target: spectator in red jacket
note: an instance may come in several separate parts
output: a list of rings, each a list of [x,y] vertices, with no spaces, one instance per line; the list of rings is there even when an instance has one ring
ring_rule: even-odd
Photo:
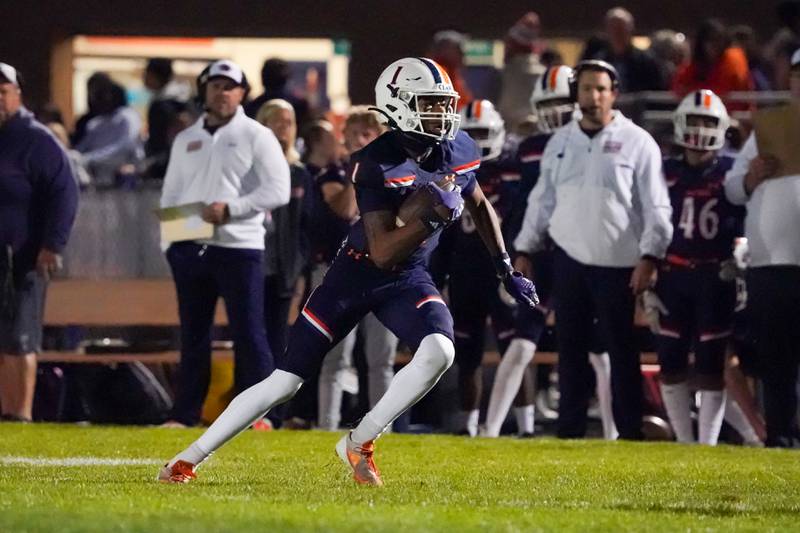
[[[708,89],[723,97],[733,91],[747,91],[753,89],[746,55],[742,49],[731,45],[731,39],[724,25],[716,19],[707,19],[701,23],[695,38],[691,62],[679,68],[672,82],[672,90],[680,97],[698,89]],[[747,104],[731,106],[735,109],[747,109]]]

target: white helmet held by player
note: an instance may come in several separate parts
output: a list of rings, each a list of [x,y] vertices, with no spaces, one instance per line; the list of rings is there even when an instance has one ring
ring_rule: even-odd
[[[481,160],[485,161],[497,158],[501,154],[505,140],[505,129],[503,119],[490,100],[479,99],[472,102],[461,110],[461,129],[467,132],[481,149]]]
[[[576,109],[576,105],[571,96],[569,84],[573,71],[569,66],[557,65],[548,68],[536,82],[532,96],[532,103],[537,113],[539,130],[545,133],[549,133],[569,122]]]
[[[674,134],[674,142],[678,145],[695,150],[709,151],[724,148],[726,131],[730,126],[730,119],[724,103],[716,94],[709,90],[703,89],[690,93],[682,100],[673,114]],[[714,125],[697,124],[689,125],[689,117],[699,117],[698,120],[711,119]]]
[[[450,78],[445,69],[431,59],[423,58],[404,58],[394,62],[385,69],[378,78],[375,88],[377,110],[387,117],[391,128],[440,141],[446,139],[454,139],[459,127],[460,117],[456,110],[459,95],[454,89]],[[436,97],[444,99],[444,111],[435,110],[432,105],[422,109],[420,99],[428,103]],[[428,129],[439,130],[434,132],[426,131],[423,121],[428,125]],[[433,128],[429,124],[437,124]]]

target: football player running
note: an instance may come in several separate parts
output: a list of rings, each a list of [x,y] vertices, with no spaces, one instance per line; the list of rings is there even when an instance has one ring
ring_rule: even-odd
[[[643,297],[646,313],[656,334],[656,343],[661,372],[661,391],[670,422],[679,442],[695,442],[691,416],[692,394],[689,384],[689,351],[695,351],[694,381],[699,393],[698,439],[701,444],[713,445],[717,443],[725,409],[724,370],[727,344],[731,333],[736,293],[734,281],[720,277],[722,263],[731,259],[735,238],[740,235],[744,211],[726,200],[723,188],[725,173],[732,167],[733,159],[720,154],[730,122],[726,108],[718,96],[708,90],[697,90],[683,99],[673,115],[675,144],[683,148],[681,155],[664,159],[663,170],[669,189],[675,231],[665,259],[660,266],[654,292],[646,292]]]
[[[454,321],[456,364],[458,368],[461,409],[457,429],[460,434],[477,436],[482,389],[481,363],[483,358],[487,317],[491,317],[492,328],[501,354],[505,351],[514,332],[514,302],[500,296],[499,282],[495,276],[493,262],[477,231],[476,225],[469,212],[465,212],[458,223],[453,225],[442,236],[441,251],[445,253],[446,271],[448,275],[449,301]],[[481,167],[476,171],[478,184],[502,221],[507,217],[516,198],[520,175],[513,147],[504,149],[506,138],[503,119],[489,100],[476,100],[462,108],[460,128],[473,138],[481,149]],[[528,407],[530,411],[530,428],[520,419],[520,432],[533,433],[533,384],[528,380],[527,387],[518,397],[518,405]],[[504,233],[505,241],[510,237]]]
[[[444,227],[458,219],[464,206],[469,210],[508,293],[524,305],[533,306],[538,301],[532,282],[513,270],[503,242],[496,214],[476,183],[475,172],[480,164],[480,154],[475,143],[459,129],[459,117],[456,108],[459,96],[443,68],[428,58],[403,58],[386,68],[376,82],[376,109],[387,117],[390,130],[351,157],[347,175],[354,184],[361,219],[354,225],[322,283],[309,298],[290,333],[287,352],[279,368],[266,379],[240,394],[198,440],[171,459],[158,475],[161,481],[180,483],[194,479],[199,463],[276,405],[292,398],[304,381],[317,374],[325,354],[370,311],[415,352],[411,362],[395,375],[386,393],[351,432],[341,438],[335,451],[360,484],[383,485],[373,458],[374,442],[397,417],[425,396],[452,363],[454,356],[452,317],[427,271],[427,259]],[[417,191],[433,200],[414,217],[399,218],[402,204]]]

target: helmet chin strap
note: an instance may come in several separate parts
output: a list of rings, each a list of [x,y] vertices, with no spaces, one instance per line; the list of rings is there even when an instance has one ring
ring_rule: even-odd
[[[410,155],[418,161],[422,161],[428,157],[434,147],[441,143],[440,141],[431,137],[416,134],[413,132],[409,132],[398,130],[400,132],[400,136],[403,146]]]
[[[391,116],[381,109],[377,107],[368,107],[368,110],[376,112],[384,116],[387,120],[388,124],[391,129],[400,129],[397,123]]]
[[[441,141],[437,139],[423,135],[420,135],[402,130],[393,118],[380,108],[374,107],[370,107],[369,109],[377,112],[385,117],[390,128],[399,132],[403,146],[410,155],[416,159],[421,160],[426,158],[434,146],[438,145]]]

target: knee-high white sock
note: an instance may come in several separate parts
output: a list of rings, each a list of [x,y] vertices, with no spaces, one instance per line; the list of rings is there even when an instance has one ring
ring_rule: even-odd
[[[460,417],[460,429],[466,430],[470,437],[474,437],[478,434],[479,415],[480,413],[478,409],[467,411],[460,411],[459,415]]]
[[[326,356],[321,366],[318,384],[318,417],[317,424],[320,430],[333,431],[338,430],[341,419],[341,409],[343,393],[342,383],[352,358],[352,352],[356,337],[356,332],[355,328],[340,341]]]
[[[516,407],[515,406],[514,410],[518,431],[518,435],[533,434],[534,432],[534,419],[535,413],[534,404]]]
[[[661,383],[660,387],[664,404],[671,424],[676,436],[678,442],[685,443],[690,443],[695,442],[692,426],[691,417],[691,397],[688,385],[685,381],[680,383],[670,384]]]
[[[524,371],[530,363],[534,356],[536,348],[535,343],[525,339],[513,339],[509,345],[497,369],[490,397],[484,435],[488,437],[498,437],[502,424],[521,385]]]
[[[744,413],[736,400],[730,395],[726,395],[724,420],[730,424],[742,437],[745,445],[754,446],[758,446],[763,444],[759,438],[754,428]]]
[[[334,354],[329,354],[322,366],[319,377],[318,386],[318,417],[317,424],[319,429],[327,431],[336,431],[339,427],[341,416],[341,409],[343,390],[341,385],[342,375],[345,370],[340,367],[340,362],[333,359]]]
[[[169,463],[170,466],[179,460],[184,460],[193,464],[198,465],[220,447],[248,427],[256,420],[264,416],[273,407],[290,399],[302,385],[303,381],[300,377],[282,370],[275,370],[270,376],[237,395],[223,412],[201,436],[191,446],[174,457]]]
[[[725,400],[726,394],[724,390],[700,390],[700,403],[698,421],[698,434],[700,443],[708,445],[715,446],[717,443],[725,412]]]
[[[398,343],[398,338],[382,324],[371,312],[362,319],[363,333],[365,337],[364,346],[368,369],[368,396],[370,408],[374,406],[386,392],[394,375],[394,364]]]
[[[598,406],[600,410],[602,426],[605,440],[616,440],[619,436],[614,419],[612,407],[611,378],[611,371],[609,353],[596,354],[598,353],[589,353],[589,359],[596,376],[596,392],[598,399]]]
[[[453,342],[444,335],[438,333],[425,336],[411,361],[395,375],[386,393],[364,417],[351,434],[352,441],[359,444],[376,439],[395,419],[418,401],[435,386],[441,376],[452,364],[455,353]]]

